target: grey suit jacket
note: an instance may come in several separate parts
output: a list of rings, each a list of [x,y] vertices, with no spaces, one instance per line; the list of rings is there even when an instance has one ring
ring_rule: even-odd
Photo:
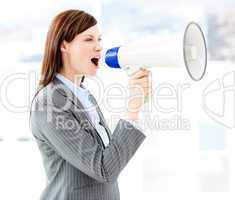
[[[97,131],[93,125],[89,116],[79,100],[59,79],[55,78],[50,84],[41,90],[32,103],[31,114],[31,129],[41,153],[47,177],[47,185],[41,196],[41,200],[119,200],[120,198],[117,179],[121,171],[127,164],[143,141],[145,136],[141,131],[137,129],[130,123],[122,119],[119,120],[115,130],[111,133],[94,97],[91,95],[96,104],[96,108],[101,118],[101,122],[109,135],[110,140],[109,145],[105,147]]]

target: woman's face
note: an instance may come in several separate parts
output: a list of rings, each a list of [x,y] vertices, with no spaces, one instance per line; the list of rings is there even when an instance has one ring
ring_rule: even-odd
[[[99,30],[98,25],[96,25],[91,27],[83,32],[79,34],[70,42],[69,43],[65,41],[62,43],[61,48],[63,62],[63,66],[62,70],[71,76],[76,75],[81,75],[92,76],[96,75],[97,70],[99,66],[98,61],[100,60],[101,56],[102,47],[101,44],[101,35]]]

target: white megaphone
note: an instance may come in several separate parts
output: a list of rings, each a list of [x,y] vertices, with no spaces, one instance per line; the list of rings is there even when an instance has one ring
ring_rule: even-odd
[[[127,71],[128,75],[133,74],[141,68],[158,67],[181,67],[185,66],[191,78],[196,81],[201,80],[204,75],[206,70],[207,60],[207,52],[205,39],[202,31],[199,25],[194,22],[192,22],[187,25],[183,35],[182,33],[179,37],[172,37],[171,39],[167,39],[146,41],[137,42],[122,46],[109,49],[104,52],[103,61],[103,65],[106,65],[112,68],[121,68]]]

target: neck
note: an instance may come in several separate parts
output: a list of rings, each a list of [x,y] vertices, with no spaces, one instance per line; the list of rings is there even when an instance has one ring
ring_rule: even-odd
[[[59,73],[60,74],[62,75],[71,81],[75,84],[79,86],[80,86],[80,84],[82,80],[83,75],[74,73],[72,72],[68,72],[64,70],[62,69],[64,68],[62,68]]]

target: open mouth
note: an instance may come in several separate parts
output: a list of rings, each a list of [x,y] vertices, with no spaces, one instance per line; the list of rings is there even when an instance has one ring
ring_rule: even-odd
[[[98,66],[99,60],[98,58],[92,58],[91,61],[95,66]]]

